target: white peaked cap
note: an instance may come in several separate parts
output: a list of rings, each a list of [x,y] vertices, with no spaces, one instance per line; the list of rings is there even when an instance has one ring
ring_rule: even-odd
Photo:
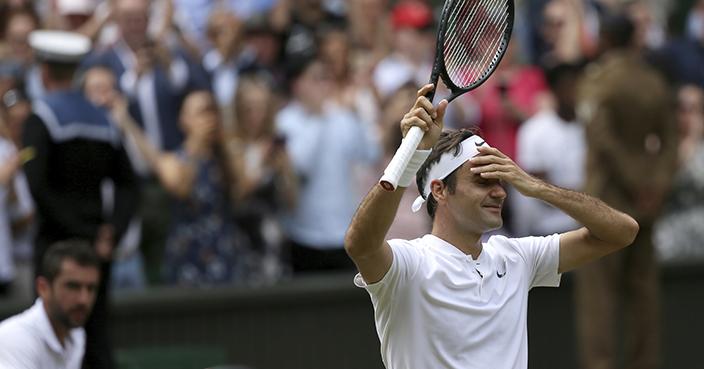
[[[69,15],[73,14],[82,15],[92,15],[94,11],[95,6],[93,0],[56,0],[56,3],[59,13],[63,15]]]

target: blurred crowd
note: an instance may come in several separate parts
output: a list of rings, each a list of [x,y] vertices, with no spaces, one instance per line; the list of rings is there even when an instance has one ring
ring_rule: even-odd
[[[32,153],[23,150],[24,123],[38,108],[33,102],[46,96],[40,68],[27,38],[36,29],[70,30],[90,37],[93,51],[83,60],[73,87],[109,115],[120,133],[138,183],[140,200],[125,229],[101,229],[112,241],[112,289],[141,289],[148,285],[204,287],[220,284],[266,284],[311,271],[355,269],[343,248],[344,235],[360,199],[377,180],[401,141],[398,122],[412,105],[418,89],[427,82],[432,65],[438,17],[443,1],[433,0],[0,0],[0,295],[31,296],[38,208],[31,176],[24,175],[23,164],[32,160]],[[508,155],[527,171],[557,185],[580,190],[590,181],[587,161],[612,158],[589,158],[590,135],[585,124],[590,117],[589,93],[580,90],[606,52],[600,30],[606,15],[623,14],[633,23],[632,54],[668,85],[665,98],[673,116],[677,162],[675,179],[647,192],[655,242],[662,260],[690,260],[704,256],[701,244],[704,216],[704,1],[592,0],[516,0],[517,11],[512,42],[497,71],[482,87],[453,101],[445,120],[446,128],[476,128],[489,143]],[[576,228],[574,221],[541,203],[528,200],[515,193],[506,201],[505,224],[499,232],[513,236],[544,235]],[[409,188],[389,237],[415,238],[430,231],[429,218],[409,211],[417,190]],[[657,153],[669,147],[666,135],[644,133],[646,149]],[[116,185],[102,183],[103,198],[110,199]],[[105,200],[102,207],[107,220],[116,206]],[[626,145],[594,137],[605,145]]]

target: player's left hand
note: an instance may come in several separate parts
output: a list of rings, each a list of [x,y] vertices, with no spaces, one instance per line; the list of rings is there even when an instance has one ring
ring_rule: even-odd
[[[474,165],[471,169],[472,173],[480,174],[483,178],[503,180],[507,182],[524,196],[534,197],[543,182],[539,179],[530,175],[523,170],[510,158],[497,149],[490,147],[483,146],[477,148],[480,154],[468,160]]]

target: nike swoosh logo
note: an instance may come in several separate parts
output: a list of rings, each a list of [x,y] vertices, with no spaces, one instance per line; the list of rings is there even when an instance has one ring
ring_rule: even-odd
[[[506,272],[505,272],[502,274],[501,274],[497,271],[496,270],[496,274],[498,278],[503,278],[505,276]]]
[[[481,141],[483,142],[475,142],[475,144],[478,148],[479,147],[485,144],[485,141]]]

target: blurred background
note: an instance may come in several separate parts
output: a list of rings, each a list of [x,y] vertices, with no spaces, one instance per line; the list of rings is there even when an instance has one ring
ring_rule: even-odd
[[[369,296],[353,285],[354,266],[343,251],[344,234],[358,203],[379,177],[401,141],[398,124],[430,75],[442,0],[0,0],[0,320],[22,311],[34,302],[35,241],[40,235],[41,209],[16,153],[22,149],[23,123],[33,112],[33,102],[46,96],[36,57],[26,38],[35,29],[72,30],[92,38],[94,48],[82,63],[74,87],[116,119],[139,184],[140,200],[126,230],[114,237],[109,274],[109,335],[117,368],[383,368]],[[530,173],[562,187],[582,190],[597,177],[593,167],[612,162],[655,170],[655,157],[671,149],[670,177],[659,187],[647,186],[635,208],[652,241],[660,320],[640,323],[661,332],[662,368],[701,368],[704,361],[704,175],[704,0],[516,0],[516,17],[510,47],[497,71],[478,89],[453,101],[445,119],[446,128],[472,128]],[[626,17],[633,27],[626,48],[636,64],[666,87],[662,127],[643,133],[644,149],[654,158],[637,163],[618,155],[631,143],[608,138],[612,131],[592,125],[594,101],[607,100],[611,85],[595,76],[609,68],[609,48],[602,31],[616,13]],[[529,302],[529,367],[534,368],[578,368],[580,347],[575,313],[581,305],[575,275],[564,274],[561,289],[534,289]],[[547,206],[509,191],[502,228],[493,233],[519,237],[545,235],[577,228],[577,224]],[[427,215],[409,211],[417,190],[414,183],[407,191],[388,238],[415,238],[431,231]],[[613,303],[619,327],[634,311],[622,308],[629,290],[616,288]],[[104,219],[113,218],[115,185],[105,181],[102,186]],[[617,111],[639,108],[638,87],[608,108]],[[629,125],[615,120],[613,137],[630,135]],[[618,337],[627,336],[626,328],[614,328]],[[628,368],[626,355],[619,353],[619,363]],[[665,132],[674,132],[669,146]],[[606,147],[598,157],[595,147]]]

